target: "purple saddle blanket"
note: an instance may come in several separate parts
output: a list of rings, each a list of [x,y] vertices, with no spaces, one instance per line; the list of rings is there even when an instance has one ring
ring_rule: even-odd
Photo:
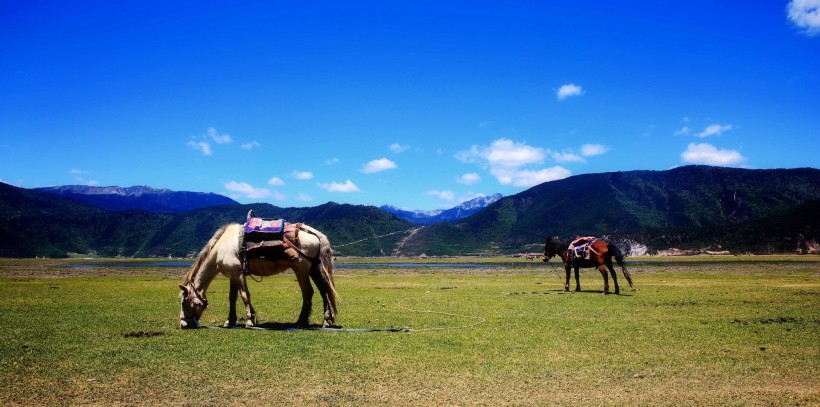
[[[244,232],[247,234],[265,233],[276,234],[283,234],[285,223],[284,219],[280,219],[258,218],[254,217],[249,219],[244,225]]]

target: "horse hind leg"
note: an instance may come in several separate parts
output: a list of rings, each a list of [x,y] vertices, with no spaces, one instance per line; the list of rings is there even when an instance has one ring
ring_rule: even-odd
[[[611,260],[609,260],[606,264],[606,265],[608,269],[609,273],[612,277],[615,289],[615,294],[618,295],[620,294],[619,286],[617,278],[617,274],[612,264]]]
[[[598,269],[602,276],[604,281],[604,290],[603,294],[605,294],[605,295],[610,293],[609,281],[608,276],[608,272],[605,266],[601,264],[598,268]]]
[[[258,321],[256,316],[255,311],[251,303],[250,293],[249,292],[245,276],[243,275],[238,279],[239,293],[241,295],[243,302],[245,306],[246,316],[246,327],[253,327],[257,325]]]
[[[328,296],[329,294],[327,285],[319,269],[322,266],[318,264],[313,264],[310,271],[310,276],[314,283],[318,289],[323,301],[323,327],[329,327],[335,322],[332,313]]]
[[[301,327],[305,327],[309,325],[309,321],[312,305],[312,299],[314,292],[313,288],[310,283],[309,273],[311,272],[303,267],[293,267],[294,273],[296,274],[297,280],[301,290],[303,302],[299,317],[296,324]]]

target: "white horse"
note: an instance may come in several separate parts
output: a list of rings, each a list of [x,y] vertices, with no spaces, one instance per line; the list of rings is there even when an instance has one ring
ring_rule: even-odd
[[[181,308],[180,328],[197,328],[202,314],[207,307],[206,291],[217,274],[221,273],[230,279],[230,292],[229,296],[230,308],[228,319],[223,326],[228,327],[236,324],[236,300],[239,292],[245,305],[246,317],[246,327],[252,327],[258,324],[257,316],[251,304],[246,278],[243,272],[242,249],[244,230],[243,225],[234,222],[219,229],[201,251],[180,287]],[[314,290],[310,282],[311,278],[322,296],[324,308],[323,328],[330,326],[334,323],[337,313],[336,305],[337,295],[333,280],[332,251],[328,240],[325,235],[313,228],[303,224],[289,224],[284,227],[288,232],[296,234],[297,238],[292,240],[285,238],[285,246],[293,250],[290,256],[284,255],[273,258],[258,258],[248,259],[248,268],[251,274],[261,276],[268,276],[280,273],[290,269],[294,271],[301,289],[303,302],[297,325],[308,326]]]

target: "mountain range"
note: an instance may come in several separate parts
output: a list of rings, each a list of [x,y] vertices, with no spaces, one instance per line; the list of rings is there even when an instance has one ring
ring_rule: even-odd
[[[757,170],[697,166],[687,166],[664,171],[636,171],[584,174],[541,184],[520,193],[501,198],[461,219],[423,226],[373,206],[330,203],[308,208],[282,208],[267,204],[240,205],[235,202],[183,211],[160,205],[156,211],[124,209],[126,205],[102,207],[57,193],[16,187],[0,183],[0,257],[66,256],[72,253],[88,255],[138,257],[189,257],[196,254],[219,226],[232,222],[242,222],[250,208],[260,215],[308,223],[327,234],[337,255],[375,256],[406,255],[493,255],[540,251],[547,236],[597,235],[627,246],[644,246],[650,253],[671,247],[763,253],[816,249],[820,226],[820,170],[812,168]],[[103,195],[117,195],[118,190]]]
[[[167,189],[158,189],[146,186],[121,187],[115,186],[102,187],[74,185],[37,188],[35,190],[78,200],[112,211],[144,210],[150,212],[159,212],[180,213],[204,207],[232,204],[239,204],[232,199],[218,194],[180,191],[174,191]]]
[[[389,205],[384,205],[379,208],[393,214],[403,219],[419,225],[428,225],[436,223],[451,222],[466,218],[502,198],[504,195],[497,193],[492,195],[479,197],[466,201],[461,204],[449,209],[435,210],[405,210]]]

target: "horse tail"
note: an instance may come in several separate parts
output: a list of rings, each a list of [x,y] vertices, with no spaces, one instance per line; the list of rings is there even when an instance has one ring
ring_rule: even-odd
[[[608,248],[613,254],[618,265],[621,267],[623,275],[624,275],[628,282],[630,287],[634,286],[633,285],[631,275],[629,271],[624,262],[624,256],[615,244],[608,244]]]
[[[185,283],[191,282],[194,278],[203,264],[209,256],[213,248],[225,232],[227,229],[228,225],[225,225],[217,230],[200,252],[197,257],[186,276]]]
[[[333,277],[332,250],[329,241],[325,235],[312,227],[303,224],[302,227],[307,232],[312,234],[318,238],[320,242],[320,246],[318,256],[318,262],[314,263],[314,267],[318,266],[324,281],[327,287],[328,300],[332,319],[335,320],[337,315],[337,302],[339,296],[336,290]]]

